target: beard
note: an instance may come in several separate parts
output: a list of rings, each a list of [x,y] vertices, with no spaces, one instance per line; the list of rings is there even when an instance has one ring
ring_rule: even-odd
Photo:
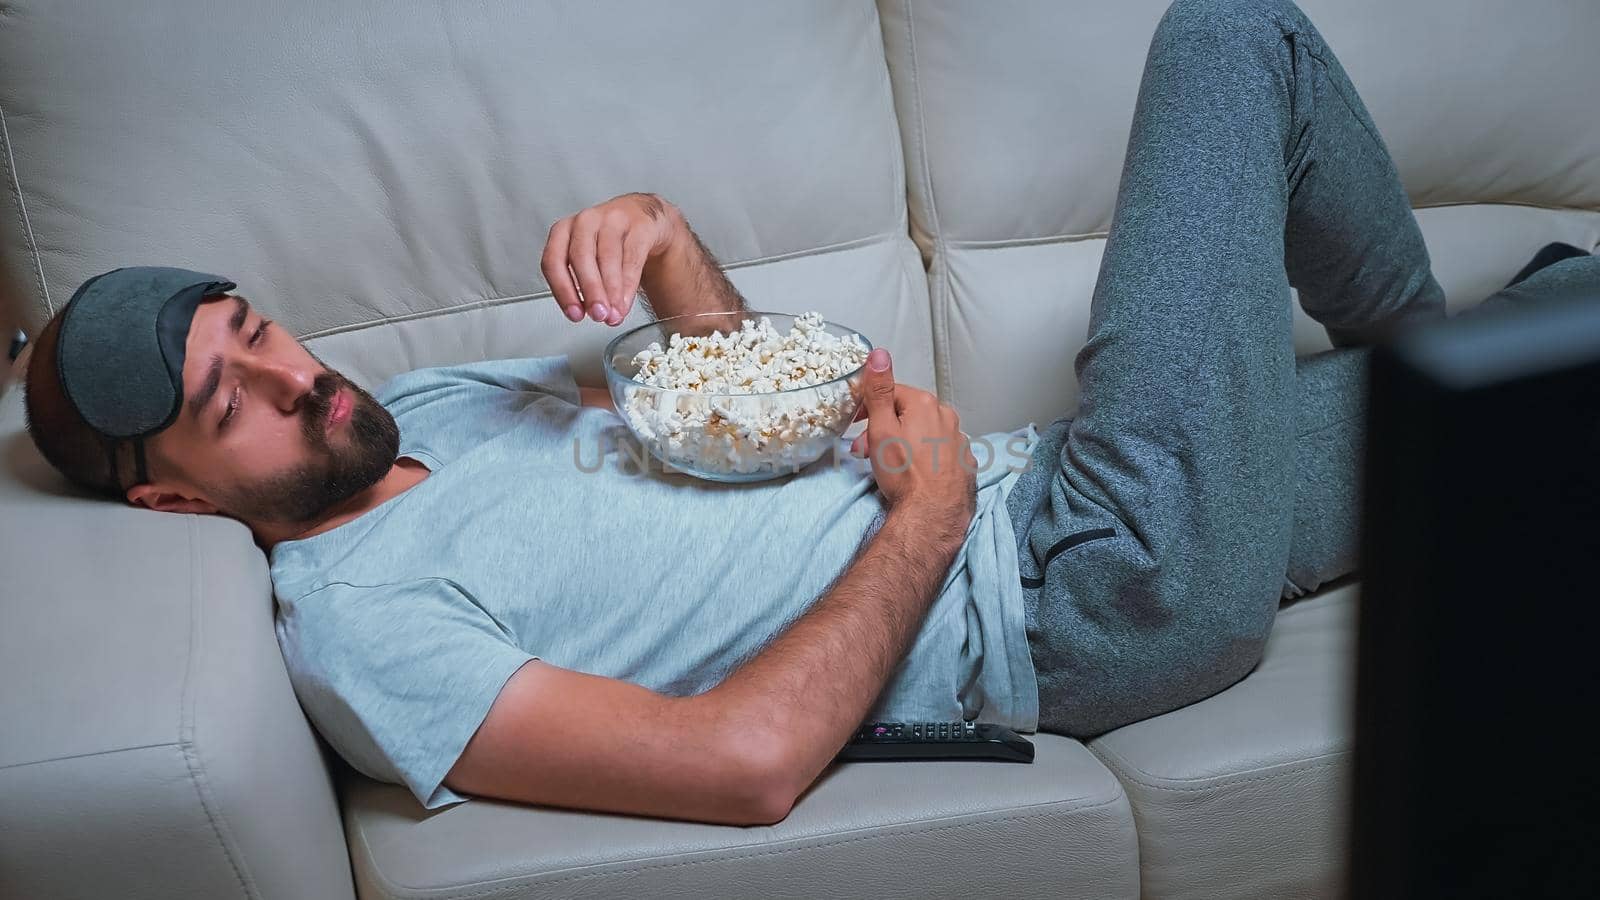
[[[309,523],[383,478],[391,469],[398,455],[399,431],[393,416],[366,391],[324,364],[325,371],[314,378],[313,389],[301,405],[301,429],[313,459],[248,485],[232,485],[219,492],[227,513],[242,520],[289,524]],[[334,397],[341,388],[349,392],[352,400],[347,424],[350,438],[342,447],[334,447],[325,428]]]

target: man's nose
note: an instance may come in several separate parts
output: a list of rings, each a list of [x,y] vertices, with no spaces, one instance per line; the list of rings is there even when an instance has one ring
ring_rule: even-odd
[[[251,370],[249,374],[270,401],[284,413],[294,413],[314,389],[315,372],[282,361],[256,358],[247,362]]]

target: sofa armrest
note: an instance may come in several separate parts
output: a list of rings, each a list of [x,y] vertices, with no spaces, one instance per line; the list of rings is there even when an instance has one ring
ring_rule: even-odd
[[[296,701],[275,639],[271,589],[265,557],[242,524],[224,518],[143,511],[76,491],[42,460],[23,429],[20,391],[14,383],[0,398],[0,686],[0,834],[0,866],[8,897],[162,896],[167,897],[349,898],[355,893],[328,757]]]

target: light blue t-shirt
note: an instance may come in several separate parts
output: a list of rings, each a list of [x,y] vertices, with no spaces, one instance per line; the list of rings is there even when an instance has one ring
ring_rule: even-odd
[[[277,544],[269,556],[278,605],[276,631],[297,698],[321,734],[354,768],[375,779],[405,785],[428,810],[467,799],[441,784],[510,676],[529,659],[632,682],[673,696],[711,689],[807,610],[848,566],[885,511],[868,463],[841,452],[786,478],[745,485],[711,483],[638,461],[639,446],[612,410],[583,406],[566,357],[544,357],[415,370],[392,379],[375,396],[397,418],[401,452],[432,470],[420,483],[347,523],[316,536]],[[979,719],[1031,731],[1037,726],[1037,685],[1028,649],[1015,540],[1004,500],[1037,435],[1031,424],[1018,432],[984,435],[995,452],[973,449],[980,465],[977,511],[967,538],[904,663],[892,678],[868,720]]]

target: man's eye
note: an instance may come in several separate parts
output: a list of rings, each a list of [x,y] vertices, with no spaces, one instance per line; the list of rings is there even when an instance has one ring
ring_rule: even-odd
[[[264,319],[249,339],[248,346],[254,347],[264,339],[267,330],[272,323],[271,320]]]
[[[231,397],[224,415],[219,422],[218,431],[222,431],[227,425],[238,407],[238,391],[237,387]]]

